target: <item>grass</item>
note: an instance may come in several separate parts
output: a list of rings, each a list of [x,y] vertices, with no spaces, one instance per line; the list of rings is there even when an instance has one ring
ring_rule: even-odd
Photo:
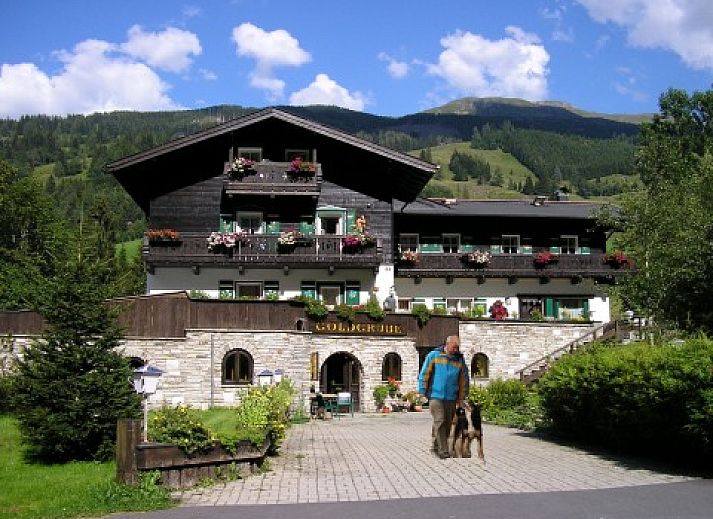
[[[513,156],[500,150],[482,150],[470,148],[470,142],[451,143],[430,148],[432,161],[440,165],[440,180],[431,180],[432,184],[447,187],[459,198],[522,198],[522,194],[505,188],[494,186],[480,186],[475,180],[463,181],[453,181],[451,172],[448,165],[454,151],[476,157],[489,163],[493,176],[498,172],[502,175],[505,186],[509,185],[511,180],[517,183],[524,184],[527,178],[531,178],[533,182],[537,180],[536,176]],[[415,156],[419,156],[422,150],[416,150],[410,153]]]
[[[137,239],[129,241],[116,244],[115,248],[115,252],[118,254],[121,248],[123,247],[125,251],[127,260],[130,261],[140,256],[143,239]]]
[[[223,435],[228,436],[234,435],[237,428],[237,423],[235,410],[231,408],[223,408],[213,407],[199,412],[202,421],[209,430],[219,436]]]
[[[17,422],[13,417],[0,414],[0,518],[29,519],[48,519],[87,516],[99,516],[121,511],[144,511],[168,508],[172,505],[168,492],[157,487],[145,478],[141,485],[132,488],[115,482],[116,467],[114,463],[80,462],[52,465],[30,464],[23,461],[21,437]]]

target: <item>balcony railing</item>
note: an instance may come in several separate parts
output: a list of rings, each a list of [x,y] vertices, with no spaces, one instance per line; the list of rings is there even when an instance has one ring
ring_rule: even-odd
[[[585,254],[562,254],[557,256],[557,261],[543,266],[536,265],[534,261],[535,254],[493,254],[486,265],[480,265],[470,264],[463,261],[464,253],[419,253],[417,262],[397,262],[397,275],[404,277],[439,277],[451,275],[461,277],[569,277],[576,276],[595,277],[599,276],[606,277],[619,275],[631,268],[626,266],[620,267],[613,266],[604,262],[604,254],[599,253]]]
[[[318,194],[322,177],[321,166],[317,163],[313,172],[304,171],[296,172],[290,172],[290,163],[284,162],[257,162],[249,169],[239,172],[231,172],[230,163],[225,163],[224,170],[224,188],[226,193],[243,194],[302,194],[311,195]]]
[[[208,247],[208,233],[181,233],[179,242],[145,243],[142,252],[144,258],[150,265],[223,265],[260,264],[267,266],[307,266],[332,265],[338,267],[377,267],[381,261],[380,246],[362,248],[358,250],[346,249],[341,245],[343,236],[329,235],[308,235],[298,241],[293,245],[281,245],[279,241],[280,235],[266,235],[260,234],[248,235],[233,247],[222,247],[211,251]]]

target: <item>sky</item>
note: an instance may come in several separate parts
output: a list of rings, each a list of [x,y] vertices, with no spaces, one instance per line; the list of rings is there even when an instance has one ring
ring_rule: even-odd
[[[561,101],[592,112],[637,114],[657,112],[659,95],[672,86],[690,92],[710,89],[713,76],[713,0],[321,0],[0,0],[0,118],[16,118],[26,114],[84,114],[122,110],[150,111],[201,108],[224,104],[258,108],[275,105],[332,105],[381,115],[398,116],[423,111],[462,97],[511,97],[537,101]]]

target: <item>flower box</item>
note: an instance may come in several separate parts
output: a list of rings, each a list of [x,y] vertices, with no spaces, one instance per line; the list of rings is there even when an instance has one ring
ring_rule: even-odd
[[[464,255],[462,259],[465,263],[475,268],[482,268],[486,267],[489,263],[491,259],[491,254],[487,251],[478,250]]]
[[[555,254],[548,251],[541,251],[543,252],[536,253],[533,257],[533,262],[535,266],[540,268],[544,267],[549,264],[553,264],[559,262],[559,257]]]
[[[401,263],[413,265],[419,263],[419,257],[417,252],[408,250],[400,253],[399,259]]]
[[[603,258],[603,263],[607,264],[613,268],[619,268],[627,266],[631,263],[629,259],[623,251],[613,251],[613,252],[605,254]]]
[[[160,229],[150,229],[144,233],[150,245],[175,245],[181,242],[179,233],[175,230],[170,228],[164,228]]]
[[[207,242],[209,251],[218,253],[231,251],[239,244],[246,243],[247,237],[243,234],[239,232],[212,232],[207,239]]]
[[[342,251],[346,253],[358,253],[367,248],[375,246],[376,242],[374,237],[365,233],[360,234],[356,234],[345,236],[342,240]]]

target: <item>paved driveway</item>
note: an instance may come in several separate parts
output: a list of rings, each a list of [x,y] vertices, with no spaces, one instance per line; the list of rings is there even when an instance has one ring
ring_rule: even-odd
[[[323,503],[342,501],[366,501],[424,497],[583,490],[638,486],[687,481],[695,478],[645,466],[633,460],[613,459],[549,442],[516,430],[486,425],[484,429],[486,466],[477,459],[439,459],[429,452],[431,414],[425,413],[364,414],[323,421],[314,421],[291,428],[280,457],[270,459],[272,471],[208,488],[188,490],[181,494],[183,504],[189,506],[252,504]]]

